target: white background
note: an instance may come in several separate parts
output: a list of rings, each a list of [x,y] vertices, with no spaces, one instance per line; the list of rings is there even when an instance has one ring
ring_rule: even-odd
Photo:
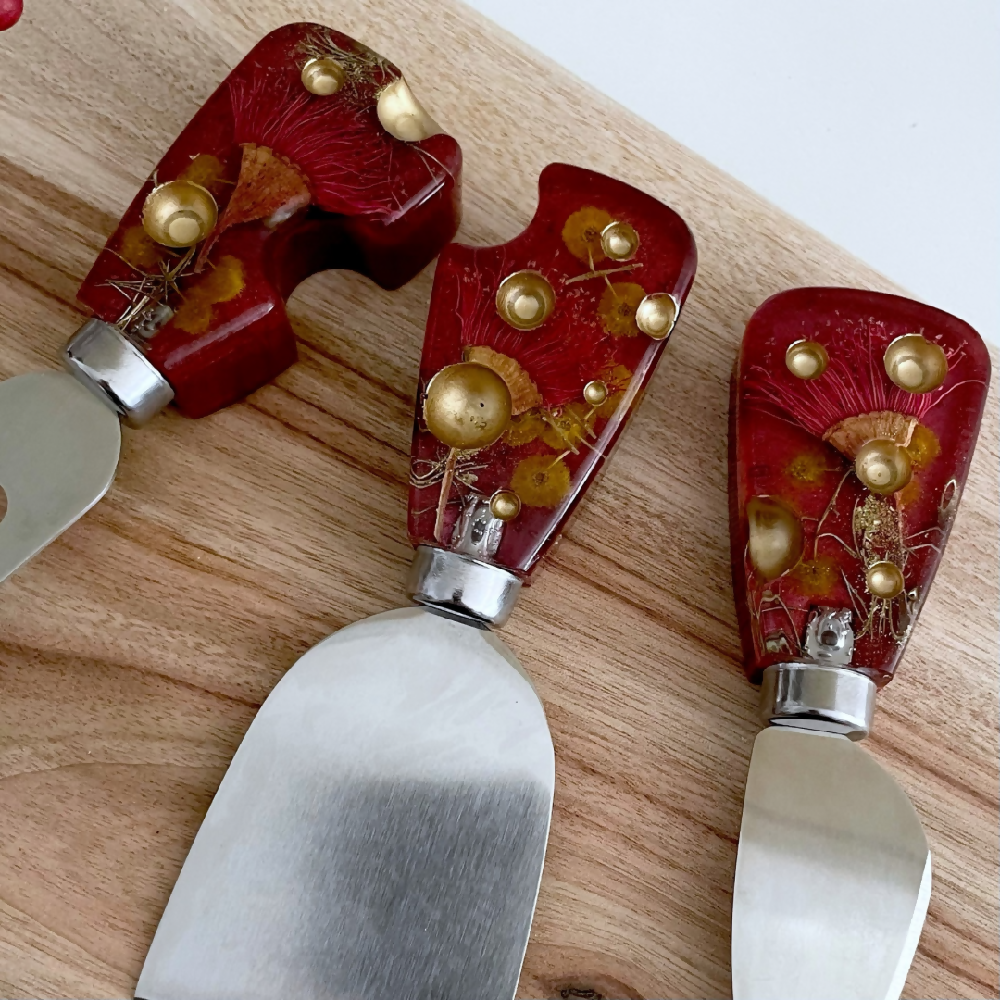
[[[967,319],[987,338],[1000,343],[1000,1],[991,0],[544,0],[471,0],[472,5],[520,38],[903,285],[921,299]]]

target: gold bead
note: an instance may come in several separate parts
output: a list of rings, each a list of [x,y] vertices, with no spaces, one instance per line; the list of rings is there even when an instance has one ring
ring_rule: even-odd
[[[417,100],[404,79],[400,77],[388,85],[379,93],[377,101],[377,113],[382,126],[395,138],[408,142],[416,142],[427,138],[442,130]]]
[[[750,560],[756,570],[764,580],[773,580],[797,564],[803,552],[803,534],[800,519],[779,499],[766,496],[751,497],[746,506],[746,512],[748,520],[748,544]]]
[[[585,401],[593,406],[599,406],[604,403],[608,396],[608,389],[606,383],[600,380],[594,380],[589,382],[584,386],[583,393]]]
[[[800,340],[790,345],[786,351],[785,360],[786,366],[791,373],[800,379],[809,380],[819,377],[827,368],[829,361],[828,353],[823,345],[812,341]]]
[[[496,309],[503,320],[517,330],[528,331],[538,328],[551,314],[555,304],[555,295],[551,285],[545,277],[536,271],[522,270],[510,274],[501,282],[496,295]]]
[[[629,223],[621,221],[613,221],[604,228],[601,233],[601,246],[607,257],[616,261],[622,261],[630,259],[637,251],[639,244],[639,236]]]
[[[218,217],[218,207],[211,193],[201,185],[185,180],[175,180],[158,185],[150,192],[145,201],[142,213],[143,230],[157,243],[174,248],[191,247],[205,239],[214,228]]]
[[[866,575],[866,585],[869,592],[875,597],[890,600],[902,593],[905,587],[905,581],[901,570],[893,563],[889,561],[881,561],[875,563],[868,568]]]
[[[473,362],[462,362],[445,367],[432,378],[427,387],[423,413],[428,430],[448,448],[463,450],[478,450],[489,446],[503,434],[511,418],[512,403],[510,393],[504,380],[490,368]]]
[[[884,495],[892,494],[903,488],[910,481],[912,473],[910,458],[904,448],[893,441],[886,439],[875,439],[867,442],[858,450],[855,461],[855,471],[860,481],[874,493]]]
[[[336,60],[327,56],[310,58],[303,66],[301,73],[302,84],[309,93],[320,96],[329,96],[334,94],[342,88],[346,80],[346,74],[343,66]]]
[[[674,296],[668,293],[654,293],[645,295],[638,305],[635,312],[635,322],[640,330],[654,340],[667,339],[675,324],[680,306]]]
[[[884,356],[884,363],[887,374],[896,385],[908,392],[918,394],[929,392],[939,387],[945,379],[948,369],[947,359],[942,348],[919,334],[908,334],[898,338],[887,346]]]
[[[510,490],[498,490],[490,499],[490,509],[493,516],[500,521],[507,522],[513,520],[519,515],[521,508],[521,501],[517,493]]]

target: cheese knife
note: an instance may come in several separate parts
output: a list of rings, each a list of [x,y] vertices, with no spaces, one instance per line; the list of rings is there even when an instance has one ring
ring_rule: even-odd
[[[898,1000],[916,949],[931,893],[931,856],[918,815],[897,781],[858,745],[871,729],[878,690],[891,680],[926,597],[953,522],[971,462],[990,378],[990,355],[970,325],[937,309],[894,295],[839,288],[802,288],[773,296],[756,311],[746,329],[734,379],[730,439],[730,481],[733,576],[747,676],[761,685],[761,713],[768,726],[755,740],[747,783],[735,878],[732,924],[732,971],[734,1000]]]
[[[309,1000],[511,1000],[516,987],[541,877],[554,785],[554,753],[541,700],[512,652],[491,630],[505,622],[518,595],[614,445],[660,357],[693,280],[696,250],[686,225],[671,209],[626,184],[584,169],[555,163],[541,173],[538,209],[526,231],[504,246],[446,248],[438,262],[421,365],[411,460],[409,535],[417,549],[408,586],[417,607],[386,612],[344,628],[301,657],[265,701],[237,751],[182,868],[148,954],[135,994],[145,1000],[221,1000],[231,997]]]
[[[118,463],[122,422],[140,428],[172,401],[186,416],[203,417],[255,390],[295,362],[297,346],[283,303],[302,279],[324,268],[349,268],[392,290],[414,277],[455,234],[459,222],[461,154],[456,141],[441,132],[414,98],[399,70],[383,57],[345,35],[316,24],[293,24],[277,29],[258,43],[193,117],[144,184],[86,277],[77,297],[94,314],[70,340],[62,357],[68,371],[47,371],[17,376],[0,383],[0,497],[6,494],[6,512],[0,507],[0,582],[94,506],[109,488]]]

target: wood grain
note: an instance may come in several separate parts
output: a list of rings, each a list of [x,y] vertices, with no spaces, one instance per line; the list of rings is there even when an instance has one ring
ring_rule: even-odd
[[[32,0],[20,27],[0,38],[0,377],[54,364],[58,349],[83,319],[74,291],[146,173],[199,104],[261,34],[290,19],[315,18],[361,38],[405,68],[415,90],[466,150],[465,242],[491,244],[511,238],[531,218],[536,174],[555,158],[612,173],[664,199],[692,224],[702,260],[693,294],[660,371],[608,471],[504,632],[543,695],[557,750],[558,786],[546,872],[519,993],[521,997],[728,997],[728,925],[741,800],[755,723],[756,692],[741,677],[729,572],[725,462],[728,376],[745,319],[768,294],[798,284],[843,284],[891,290],[881,276],[454,2],[345,0],[337,6],[286,0],[106,0],[98,5]],[[349,274],[318,275],[295,295],[290,309],[301,344],[301,363],[246,402],[199,422],[170,413],[126,440],[120,474],[106,501],[3,587],[0,603],[0,993],[6,997],[128,997],[167,895],[230,756],[264,696],[300,653],[347,622],[403,603],[407,454],[414,381],[432,274],[390,296]],[[935,896],[904,996],[982,998],[998,996],[998,406],[994,384],[982,438],[949,549],[897,680],[882,696],[870,750],[902,782],[923,819],[934,851]]]

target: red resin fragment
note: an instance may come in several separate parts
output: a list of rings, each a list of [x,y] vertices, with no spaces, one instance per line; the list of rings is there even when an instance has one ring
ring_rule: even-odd
[[[23,0],[0,0],[0,31],[6,30],[14,26],[20,18],[23,12]]]
[[[152,332],[136,320],[125,330],[174,387],[176,405],[188,416],[203,416],[231,403],[267,382],[295,361],[297,348],[283,303],[301,280],[322,269],[345,268],[366,275],[383,288],[395,289],[415,276],[453,237],[459,223],[461,153],[454,139],[441,133],[410,143],[390,136],[377,117],[378,93],[402,75],[394,65],[344,34],[313,24],[292,24],[267,35],[232,72],[181,133],[137,195],[82,286],[78,298],[100,318],[116,324],[148,293],[174,310],[173,319]],[[142,206],[153,185],[180,178],[206,186],[219,202],[219,221],[201,246],[188,253],[157,246],[142,232]],[[327,97],[308,92],[300,79],[304,63],[315,56],[332,56],[345,70],[344,86]]]
[[[437,267],[421,364],[416,426],[412,444],[409,532],[412,543],[453,547],[455,523],[464,504],[503,491],[517,492],[521,513],[504,525],[502,540],[492,562],[526,578],[553,542],[616,442],[667,343],[639,331],[634,309],[646,294],[669,293],[680,306],[691,288],[696,266],[695,243],[685,223],[674,211],[634,187],[589,170],[554,163],[541,172],[537,212],[526,230],[506,245],[478,248],[453,244],[442,253]],[[427,430],[421,411],[428,383],[441,368],[464,361],[483,363],[502,376],[511,394],[513,415],[504,435],[492,445],[473,453],[458,452],[451,483],[445,473],[450,451]],[[496,297],[502,280],[520,270],[539,273],[555,294],[553,311],[536,329],[520,330],[502,319]],[[635,254],[626,260],[610,259],[602,250],[601,233],[613,221],[628,223],[639,237]],[[591,382],[603,382],[606,399],[598,405],[587,402],[583,390]],[[435,522],[443,501],[444,511],[442,544],[435,539]]]
[[[898,296],[848,289],[806,287],[773,296],[756,311],[747,326],[733,384],[730,441],[730,483],[733,578],[747,674],[755,682],[770,664],[807,659],[803,646],[806,624],[818,607],[849,609],[856,640],[852,664],[881,684],[891,679],[939,563],[966,480],[990,380],[990,355],[972,327],[944,312]],[[893,382],[887,371],[887,348],[916,333],[947,372],[939,386],[914,393]],[[855,463],[870,441],[881,454],[898,456],[907,470],[898,489],[888,493],[875,480],[863,481]],[[803,343],[824,349],[828,361],[822,373],[808,379],[793,374],[785,360],[791,346]]]

